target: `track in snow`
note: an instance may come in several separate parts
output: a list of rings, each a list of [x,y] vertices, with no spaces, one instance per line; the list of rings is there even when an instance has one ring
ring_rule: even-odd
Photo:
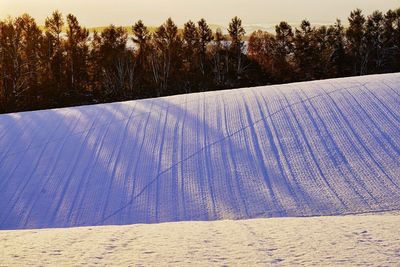
[[[202,93],[109,104],[0,115],[0,229],[43,228],[197,220],[239,219],[261,217],[332,215],[400,209],[400,74],[389,74]]]

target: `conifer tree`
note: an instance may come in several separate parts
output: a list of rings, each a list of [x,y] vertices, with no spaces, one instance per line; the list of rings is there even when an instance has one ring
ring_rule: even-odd
[[[145,61],[149,43],[151,36],[147,27],[143,24],[142,20],[138,20],[132,28],[133,33],[134,37],[132,39],[134,43],[138,46],[138,55],[139,65],[141,66],[145,64]]]
[[[294,36],[292,28],[287,22],[282,22],[274,28],[276,33],[275,35],[274,64],[274,71],[273,75],[282,82],[286,82],[290,81],[290,76],[294,74],[291,62],[291,57],[293,53],[294,48],[293,41]]]
[[[348,63],[346,51],[345,46],[345,31],[343,26],[340,20],[337,20],[335,24],[329,27],[328,32],[328,41],[331,48],[332,49],[330,58],[330,62],[332,66],[333,72],[331,73],[332,77],[336,77],[345,75],[348,71]]]
[[[199,34],[195,24],[191,20],[184,24],[183,35],[183,58],[184,62],[183,67],[183,71],[188,75],[185,75],[184,82],[185,92],[192,92],[194,86],[195,86],[198,74],[199,68],[198,60],[197,56],[199,53]]]
[[[59,11],[55,11],[52,15],[45,20],[46,38],[48,52],[46,56],[47,66],[48,70],[51,75],[53,83],[55,87],[55,95],[59,95],[61,92],[63,86],[62,82],[64,77],[63,70],[64,61],[63,48],[64,43],[62,37],[62,33],[64,25],[64,21],[62,15]]]
[[[207,46],[213,39],[213,34],[211,29],[208,25],[206,21],[202,18],[198,23],[199,44],[200,65],[200,69],[202,74],[205,75],[206,71],[206,62]]]
[[[20,54],[24,63],[20,66],[21,68],[20,74],[24,85],[19,91],[17,96],[24,99],[25,103],[29,105],[41,105],[38,103],[40,80],[44,77],[40,77],[41,59],[40,43],[42,42],[42,33],[35,21],[31,16],[25,14],[15,20],[16,28],[21,28],[21,38],[20,42],[22,47],[21,54]]]
[[[366,64],[366,68],[365,73],[378,73],[382,70],[383,60],[382,62],[383,56],[383,36],[384,28],[383,15],[380,11],[375,11],[372,15],[368,16],[366,23],[365,36],[365,42]]]
[[[180,68],[181,62],[179,58],[181,54],[182,43],[179,35],[178,34],[178,28],[170,17],[164,24],[157,28],[156,32],[153,36],[153,48],[151,60],[151,64],[153,75],[153,79],[157,89],[156,95],[160,96],[164,94],[168,87],[172,75],[176,74]]]
[[[365,24],[366,20],[360,9],[355,9],[357,10],[352,11],[349,18],[348,17],[349,22],[349,26],[346,32],[346,35],[348,43],[348,48],[349,54],[353,63],[352,72],[353,75],[361,75],[365,73],[366,57],[364,44],[365,34]]]
[[[67,74],[68,80],[67,82],[68,88],[76,94],[79,93],[79,89],[85,89],[88,76],[87,64],[89,51],[88,42],[89,33],[87,29],[81,27],[76,17],[71,14],[67,15],[67,38],[66,42],[67,62]]]
[[[116,100],[124,98],[122,97],[127,97],[125,89],[126,81],[126,73],[129,69],[130,61],[131,60],[130,56],[127,52],[126,47],[128,36],[127,31],[123,28],[110,25],[101,32],[100,36],[97,37],[99,42],[98,46],[97,61],[100,66],[101,74],[102,97],[106,100]]]
[[[382,37],[382,44],[383,45],[382,52],[382,57],[383,71],[387,72],[392,71],[400,71],[400,8],[396,10],[388,10],[384,17],[384,21]]]
[[[296,29],[295,32],[294,44],[296,64],[298,69],[297,72],[301,72],[304,80],[313,79],[313,70],[315,61],[314,58],[316,54],[315,39],[315,28],[312,27],[309,21],[303,20],[300,26],[300,29]]]
[[[211,52],[213,69],[212,71],[214,75],[214,82],[216,86],[220,87],[224,86],[227,75],[229,71],[229,56],[228,49],[223,44],[226,43],[226,39],[223,34],[220,28],[217,28],[215,35],[215,41],[211,48]]]
[[[236,61],[235,68],[235,73],[236,79],[239,79],[241,74],[243,70],[242,59],[243,40],[245,33],[245,31],[242,25],[242,20],[235,16],[231,21],[229,25],[228,30],[231,40],[231,45],[230,47],[232,52],[234,53]]]

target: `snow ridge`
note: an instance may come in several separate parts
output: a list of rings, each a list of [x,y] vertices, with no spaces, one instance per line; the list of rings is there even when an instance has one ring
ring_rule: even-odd
[[[198,220],[240,219],[264,217],[335,215],[400,209],[400,74],[387,74],[211,92],[99,105],[0,115],[0,229],[46,228]]]

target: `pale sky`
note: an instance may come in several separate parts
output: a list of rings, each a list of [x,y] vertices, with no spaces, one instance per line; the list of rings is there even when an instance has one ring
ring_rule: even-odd
[[[345,21],[350,11],[356,8],[362,8],[367,15],[377,9],[384,11],[400,7],[400,0],[198,0],[194,1],[190,0],[110,0],[106,1],[96,0],[0,0],[0,18],[4,18],[9,15],[17,16],[27,12],[37,20],[39,24],[43,24],[45,18],[51,14],[53,10],[59,9],[64,15],[70,13],[76,15],[81,23],[87,27],[102,26],[111,24],[122,25],[131,25],[140,18],[146,23],[144,24],[157,26],[170,16],[179,26],[190,19],[196,21],[203,17],[211,24],[227,25],[230,19],[236,15],[242,18],[244,24],[270,24],[285,20],[291,23],[296,23],[305,18],[309,19],[312,23],[333,23],[337,17]]]

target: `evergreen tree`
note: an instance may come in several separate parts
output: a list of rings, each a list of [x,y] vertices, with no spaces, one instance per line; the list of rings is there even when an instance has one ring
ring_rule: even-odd
[[[330,46],[332,50],[331,51],[330,62],[332,66],[332,70],[331,77],[337,77],[345,75],[349,72],[348,67],[348,63],[345,46],[345,33],[344,28],[340,20],[337,20],[335,24],[329,27],[328,32],[328,41]]]
[[[106,100],[118,100],[127,97],[125,89],[126,81],[126,74],[129,68],[131,58],[126,49],[127,40],[128,36],[127,32],[124,28],[111,25],[103,30],[98,39],[99,44],[98,45],[99,50],[97,56],[98,64],[100,64],[101,76],[102,97]]]
[[[150,76],[148,60],[150,47],[151,35],[148,29],[141,20],[137,21],[132,28],[133,36],[132,40],[136,44],[137,48],[136,57],[136,66],[135,70],[136,74],[136,81],[137,85],[136,86],[139,94],[143,96],[150,96],[146,90],[146,84],[149,84],[149,80],[148,77]]]
[[[395,71],[400,71],[400,8],[394,11],[390,10],[386,13],[384,17],[382,37],[382,60],[383,68],[382,66],[384,72]]]
[[[156,95],[160,96],[164,94],[168,88],[171,77],[178,78],[177,74],[180,68],[181,62],[180,58],[181,54],[182,43],[179,35],[178,34],[178,28],[170,17],[164,24],[158,27],[153,37],[153,48],[151,60],[151,66],[153,75],[153,79],[156,87]]]
[[[22,30],[20,27],[16,27],[14,20],[9,19],[0,23],[0,35],[1,39],[0,46],[1,60],[0,64],[1,72],[1,94],[2,98],[1,105],[1,110],[12,111],[17,107],[17,95],[23,88],[24,82],[21,74],[23,62],[21,56],[22,50],[22,46],[20,41],[22,36]]]
[[[134,37],[132,39],[134,43],[138,46],[138,55],[139,65],[142,66],[145,64],[149,42],[151,38],[151,36],[149,32],[147,27],[143,24],[142,20],[138,20],[132,28],[133,33]]]
[[[26,105],[40,105],[39,100],[38,102],[40,96],[38,92],[41,78],[40,75],[41,69],[40,44],[42,41],[42,33],[39,28],[34,19],[28,15],[25,14],[15,20],[15,28],[20,29],[21,33],[21,37],[20,41],[21,47],[20,55],[23,63],[20,67],[20,75],[24,84],[17,94],[18,98],[24,98],[24,104],[20,103],[22,106]]]
[[[46,57],[48,73],[50,73],[52,78],[51,83],[55,88],[54,95],[59,95],[62,93],[63,85],[63,79],[64,75],[63,70],[64,61],[63,48],[64,43],[62,38],[62,34],[64,23],[61,12],[55,11],[52,15],[45,20],[45,30],[48,53],[46,53]]]
[[[348,43],[348,49],[351,60],[353,62],[352,73],[354,75],[360,75],[365,74],[365,69],[367,57],[366,56],[364,44],[365,34],[365,24],[366,20],[360,9],[356,9],[355,11],[352,11],[348,20],[349,22],[349,26],[346,32],[346,35]]]
[[[195,82],[196,84],[197,71],[199,71],[198,65],[198,61],[196,57],[199,53],[199,34],[195,24],[191,20],[184,24],[183,35],[183,48],[184,68],[183,72],[187,73],[185,80],[184,78],[185,87],[185,91],[189,93],[193,89]]]
[[[214,41],[211,47],[212,66],[212,71],[214,75],[214,84],[219,88],[224,86],[226,81],[227,76],[229,71],[229,55],[228,50],[226,46],[226,39],[223,34],[219,27],[216,31]]]
[[[202,18],[198,23],[199,44],[200,65],[200,69],[202,74],[205,75],[206,71],[206,63],[207,57],[206,59],[207,50],[207,46],[213,39],[213,34],[211,29],[208,25],[206,21]]]
[[[366,68],[365,73],[379,73],[383,68],[383,37],[384,25],[383,16],[381,12],[375,10],[372,15],[368,16],[366,23],[365,39],[365,43],[366,63]]]
[[[88,38],[89,34],[88,30],[80,26],[78,21],[76,17],[70,14],[67,17],[67,27],[68,25],[67,34],[66,46],[67,58],[66,57],[67,65],[67,85],[70,91],[78,95],[80,89],[81,90],[86,89],[86,82],[88,78],[88,71],[87,69],[89,48],[88,45]]]
[[[295,32],[294,44],[295,52],[294,50],[296,63],[298,69],[297,72],[301,72],[300,76],[302,76],[304,80],[314,79],[313,70],[315,62],[314,57],[316,56],[316,52],[315,40],[312,39],[315,37],[315,28],[311,27],[310,21],[303,20],[301,24],[300,29],[296,29]]]
[[[231,39],[231,43],[230,47],[232,52],[234,53],[236,61],[234,66],[236,79],[239,79],[244,69],[242,62],[242,54],[243,44],[244,44],[243,40],[245,33],[245,31],[242,25],[242,20],[235,16],[231,21],[229,25],[228,30]]]
[[[274,28],[276,33],[275,37],[274,62],[274,71],[273,75],[282,82],[287,82],[291,80],[290,76],[294,74],[292,63],[292,58],[294,49],[293,40],[294,36],[292,28],[287,22],[282,22]]]

